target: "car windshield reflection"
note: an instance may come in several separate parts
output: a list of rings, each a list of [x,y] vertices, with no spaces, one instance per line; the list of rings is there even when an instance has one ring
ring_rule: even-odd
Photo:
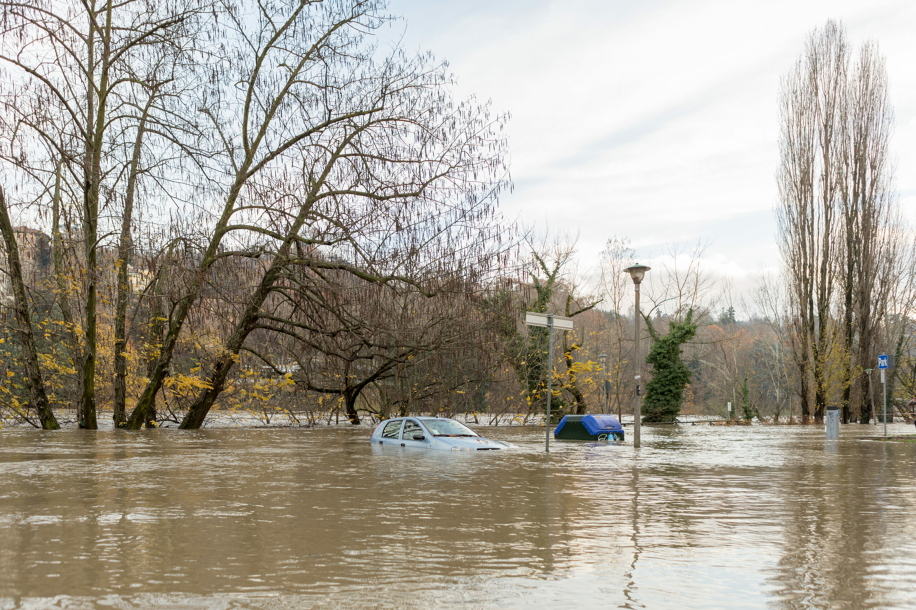
[[[423,423],[430,433],[437,437],[475,437],[479,436],[470,429],[457,421],[445,419],[437,419],[433,420],[424,420]]]

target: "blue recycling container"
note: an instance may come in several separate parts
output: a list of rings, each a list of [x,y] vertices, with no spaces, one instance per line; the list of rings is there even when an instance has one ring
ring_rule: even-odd
[[[561,440],[602,440],[606,439],[624,440],[624,431],[616,417],[609,415],[565,415],[554,430],[554,438]]]

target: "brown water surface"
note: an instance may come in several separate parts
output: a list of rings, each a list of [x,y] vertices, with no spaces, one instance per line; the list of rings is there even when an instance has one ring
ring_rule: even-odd
[[[643,429],[643,448],[603,443],[555,443],[548,465],[543,452],[543,429],[483,428],[485,435],[521,444],[519,451],[468,453],[372,447],[366,428],[115,432],[5,430],[0,433],[0,610],[16,608],[308,608],[313,607],[454,608],[604,608],[916,608],[916,446],[859,441],[855,437],[875,428],[845,426],[839,443],[825,443],[822,427],[688,427]],[[896,424],[888,432],[910,432]]]

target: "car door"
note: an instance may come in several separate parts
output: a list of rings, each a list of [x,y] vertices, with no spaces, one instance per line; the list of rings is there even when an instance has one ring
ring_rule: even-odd
[[[414,447],[425,448],[428,444],[426,437],[426,433],[422,426],[416,420],[410,419],[405,419],[401,434],[401,445],[405,447]]]
[[[400,431],[402,426],[403,420],[398,419],[387,422],[382,430],[379,441],[382,445],[400,445]]]

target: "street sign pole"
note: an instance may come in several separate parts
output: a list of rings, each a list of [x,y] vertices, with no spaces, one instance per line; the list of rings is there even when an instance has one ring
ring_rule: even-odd
[[[886,372],[889,366],[891,359],[888,355],[883,354],[878,356],[878,367],[880,371],[883,388],[883,396],[884,400],[883,413],[883,422],[884,436],[887,437],[887,393]]]
[[[545,444],[545,451],[549,454],[550,426],[551,410],[552,388],[552,374],[553,352],[552,336],[553,328],[553,316],[548,314],[548,342],[549,346],[548,353],[548,386],[545,431],[546,429]]]
[[[887,415],[887,394],[886,373],[885,369],[881,369],[881,378],[883,386],[883,431],[885,438],[887,435],[887,423],[886,419]]]
[[[541,313],[531,312],[526,312],[525,324],[531,326],[536,326],[547,327],[548,331],[548,375],[546,419],[545,423],[546,433],[545,444],[546,452],[549,453],[550,426],[552,387],[552,371],[553,355],[552,332],[555,326],[562,330],[572,330],[574,326],[572,318]]]

